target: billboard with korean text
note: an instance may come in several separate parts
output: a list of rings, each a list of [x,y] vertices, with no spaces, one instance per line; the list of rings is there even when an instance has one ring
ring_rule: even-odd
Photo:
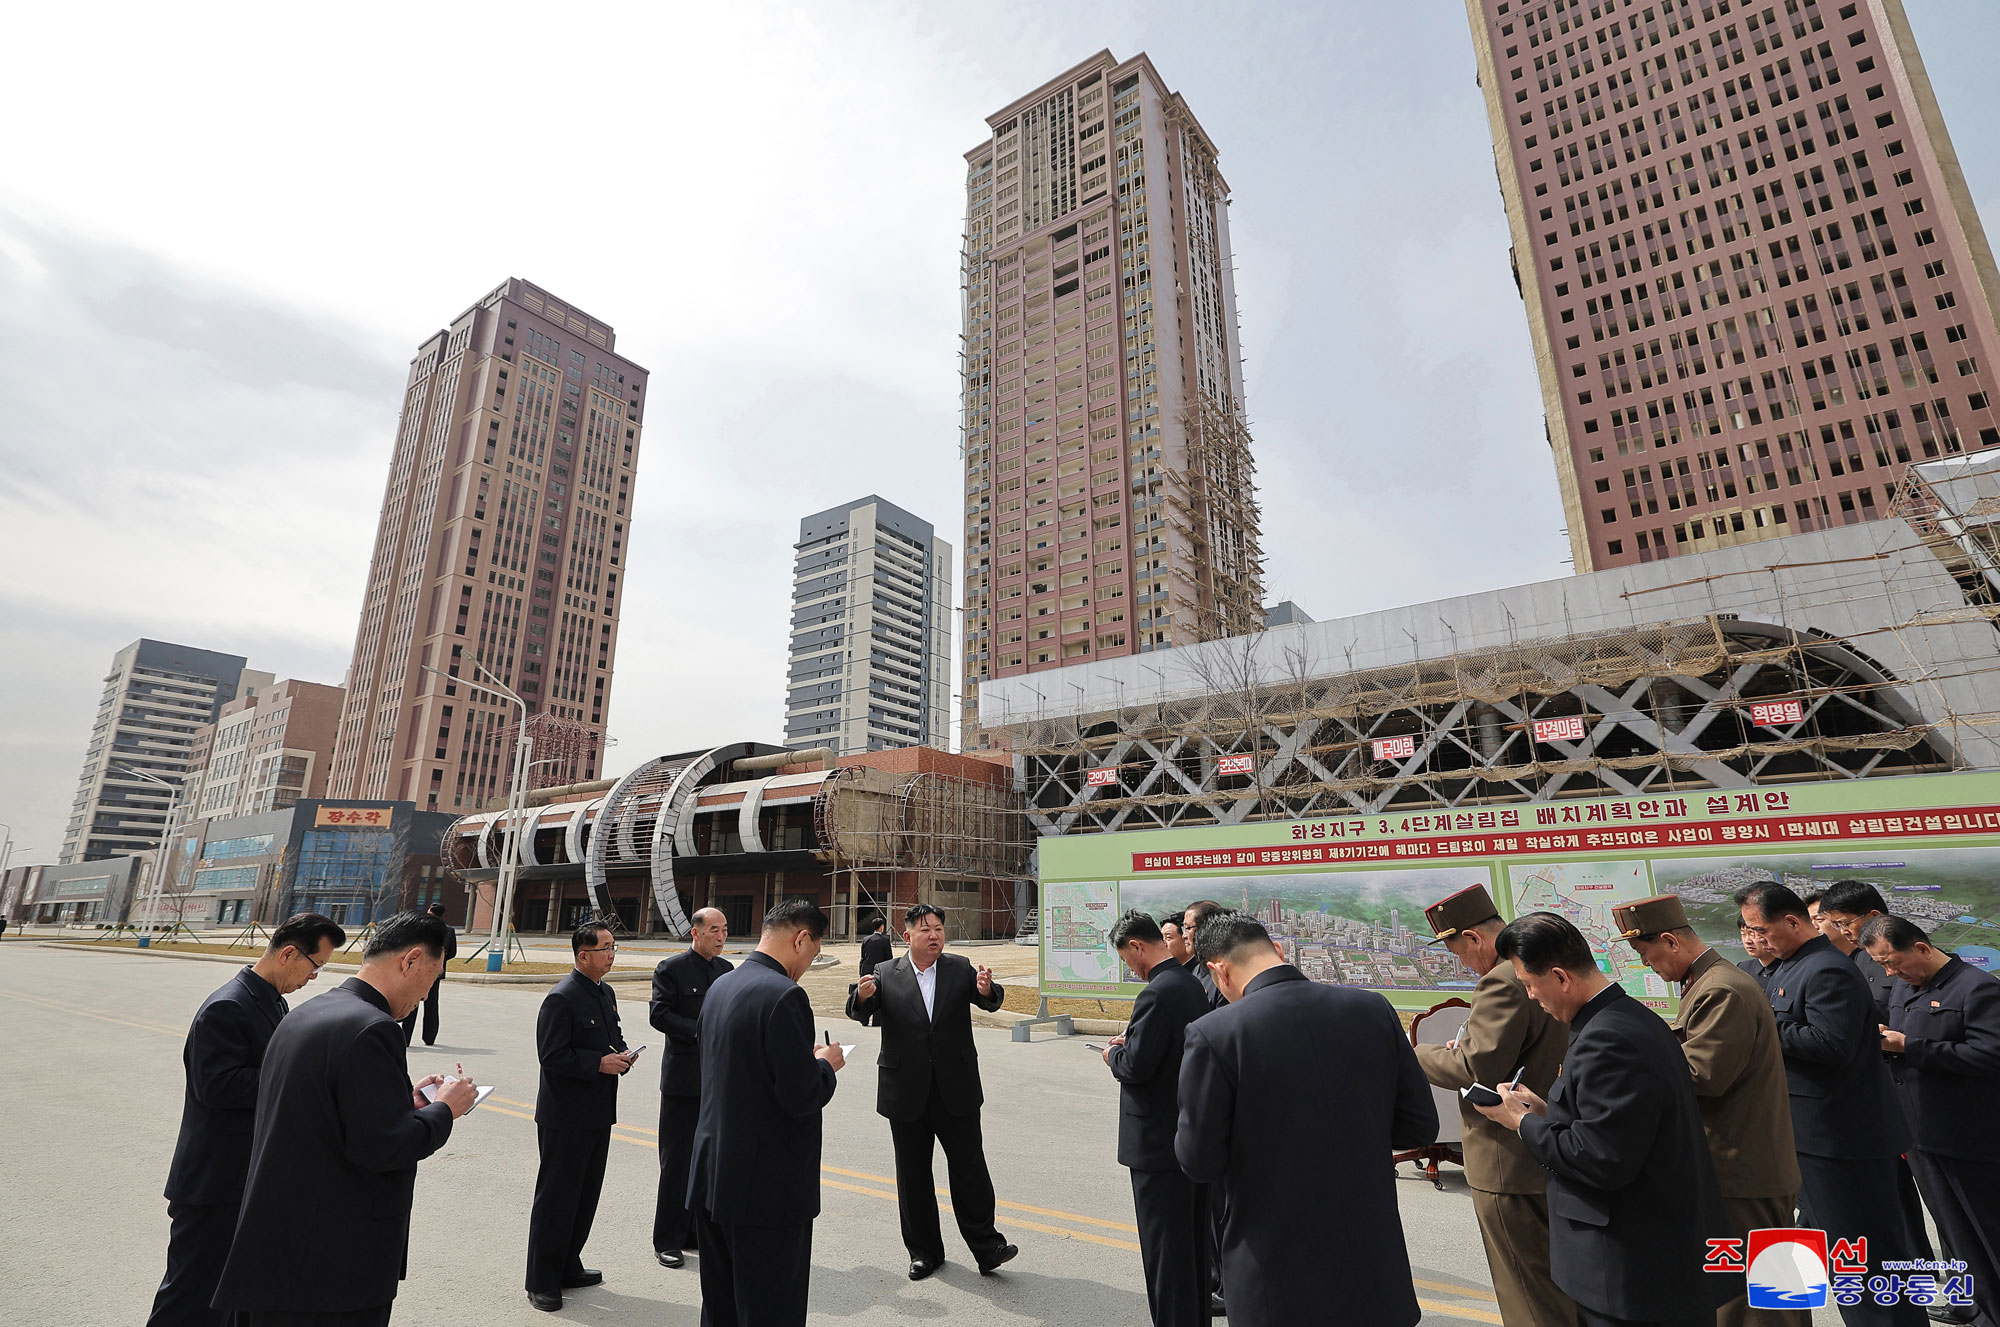
[[[1658,892],[1679,892],[1699,933],[1733,962],[1743,958],[1730,894],[1744,885],[1769,878],[1803,889],[1854,877],[1877,883],[1894,911],[1912,918],[1972,964],[2000,972],[2000,773],[1966,773],[1612,798],[1049,838],[1040,842],[1042,991],[1057,996],[1133,998],[1140,988],[1109,948],[1110,924],[1133,906],[1159,917],[1206,898],[1249,912],[1264,922],[1289,959],[1314,979],[1380,990],[1402,1008],[1420,1008],[1471,989],[1473,976],[1440,948],[1429,948],[1423,907],[1473,883],[1487,886],[1504,916],[1544,909],[1567,915],[1591,939],[1601,967],[1633,994],[1664,1011],[1674,994],[1613,936],[1612,905]]]

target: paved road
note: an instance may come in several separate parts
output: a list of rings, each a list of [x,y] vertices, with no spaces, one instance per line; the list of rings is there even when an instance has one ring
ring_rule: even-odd
[[[167,1225],[161,1188],[179,1120],[182,1034],[195,1006],[230,973],[226,965],[129,955],[69,954],[7,941],[0,959],[0,1322],[46,1327],[141,1323],[162,1267]],[[927,1283],[910,1284],[897,1231],[888,1127],[873,1111],[874,1031],[829,1023],[840,1038],[861,1043],[826,1114],[822,1212],[815,1234],[812,1322],[878,1327],[971,1315],[982,1324],[1077,1324],[1082,1327],[1142,1327],[1147,1318],[1127,1174],[1114,1161],[1118,1093],[1100,1062],[1074,1039],[1012,1044],[1003,1031],[978,1032],[987,1092],[986,1147],[1002,1202],[1000,1226],[1023,1250],[1001,1276],[980,1279],[951,1231],[948,1267]],[[535,1173],[533,991],[446,985],[441,1046],[411,1054],[412,1074],[450,1069],[455,1062],[497,1091],[420,1171],[409,1276],[398,1302],[397,1321],[453,1327],[522,1327],[551,1321],[527,1305],[522,1288],[526,1219]],[[642,1000],[620,1006],[630,1039],[654,1044],[624,1088],[609,1175],[587,1262],[606,1271],[605,1285],[568,1295],[568,1320],[694,1327],[699,1301],[696,1272],[660,1269],[648,1247],[656,1179],[657,1047]],[[1398,1190],[1427,1325],[1498,1322],[1469,1201],[1455,1180],[1444,1193],[1412,1176]],[[1338,1178],[1315,1176],[1310,1140],[1273,1140],[1272,1161],[1338,1198]],[[1339,1297],[1338,1250],[1300,1250],[1299,1256],[1326,1258],[1330,1301]]]

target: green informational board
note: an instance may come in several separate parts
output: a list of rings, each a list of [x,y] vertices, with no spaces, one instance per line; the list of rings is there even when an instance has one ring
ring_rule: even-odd
[[[1760,880],[1779,880],[1797,889],[1855,877],[1878,883],[1894,911],[1910,917],[1970,963],[2000,973],[2000,773],[1981,772],[1544,803],[1046,838],[1040,842],[1041,989],[1045,995],[1129,999],[1141,988],[1108,945],[1109,930],[1122,911],[1137,907],[1158,917],[1207,898],[1258,916],[1291,961],[1313,979],[1379,990],[1401,1009],[1424,1008],[1471,989],[1474,978],[1442,947],[1429,947],[1423,907],[1472,884],[1487,885],[1504,916],[1549,909],[1569,917],[1591,939],[1601,967],[1635,996],[1664,1011],[1677,1003],[1666,983],[1640,965],[1628,944],[1613,941],[1612,905],[1658,892],[1680,893],[1699,933],[1733,962],[1743,959],[1732,891]]]

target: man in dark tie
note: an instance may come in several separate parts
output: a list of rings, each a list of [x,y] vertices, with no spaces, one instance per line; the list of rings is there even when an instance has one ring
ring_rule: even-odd
[[[849,1017],[882,1028],[878,1067],[878,1110],[891,1124],[902,1235],[910,1256],[909,1279],[922,1280],[944,1263],[944,1252],[932,1165],[934,1143],[943,1145],[956,1221],[981,1273],[989,1274],[1019,1251],[994,1228],[995,1195],[983,1150],[980,1117],[983,1096],[969,1010],[975,1006],[991,1012],[1001,1006],[1004,991],[988,969],[947,953],[943,910],[919,903],[905,913],[907,954],[884,964],[859,982],[846,1004]]]
[[[1512,962],[1532,999],[1570,1028],[1564,1062],[1546,1101],[1522,1085],[1498,1085],[1502,1102],[1478,1110],[1519,1135],[1533,1157],[1549,1171],[1550,1272],[1563,1291],[1575,1300],[1588,1327],[1711,1327],[1730,1288],[1703,1272],[1708,1235],[1725,1228],[1725,1213],[1687,1062],[1666,1022],[1603,975],[1584,936],[1567,920],[1550,912],[1531,912],[1506,925],[1495,943],[1501,959]]]
[[[700,1109],[701,1055],[698,1020],[707,995],[717,979],[735,965],[720,956],[728,938],[727,918],[718,908],[699,908],[689,919],[692,932],[690,949],[662,961],[655,969],[649,1013],[651,1025],[667,1036],[662,1058],[659,1139],[660,1173],[652,1238],[657,1260],[664,1266],[676,1269],[684,1265],[684,1251],[695,1248],[695,1232],[686,1203],[690,1158]]]
[[[580,1255],[590,1232],[601,1190],[616,1111],[618,1080],[630,1067],[637,1052],[626,1050],[613,994],[603,980],[615,962],[617,946],[609,925],[586,921],[571,937],[575,967],[544,999],[537,1019],[536,1040],[541,1073],[535,1113],[540,1161],[530,1219],[525,1289],[534,1308],[552,1312],[561,1309],[564,1290],[600,1284],[602,1272],[584,1267]]]
[[[1765,881],[1734,894],[1743,925],[1763,937],[1780,960],[1766,983],[1785,1064],[1800,1172],[1799,1224],[1825,1230],[1830,1240],[1867,1238],[1868,1261],[1879,1271],[1882,1261],[1913,1258],[1914,1242],[1900,1198],[1896,1160],[1907,1144],[1908,1129],[1881,1054],[1881,1036],[1868,986],[1858,969],[1813,927],[1807,907],[1783,884]],[[1908,1302],[1881,1306],[1865,1295],[1860,1304],[1839,1306],[1846,1324],[1923,1324],[1924,1309]]]
[[[698,1229],[703,1327],[802,1327],[806,1319],[813,1219],[819,1214],[822,1110],[831,1098],[844,1060],[839,1045],[816,1045],[810,1001],[797,983],[818,955],[827,926],[827,916],[809,900],[788,898],[767,913],[757,949],[710,990],[701,1015],[702,1085],[687,1200]]]
[[[448,971],[449,964],[457,955],[457,940],[455,931],[447,926],[447,941],[445,955],[445,967],[423,1001],[423,1041],[426,1046],[434,1046],[439,1032],[441,983]],[[402,1022],[406,1045],[410,1043],[417,1029],[417,1011],[413,1010]],[[429,906],[429,913],[443,920],[445,914],[444,904],[438,903]]]
[[[862,941],[858,972],[859,976],[866,977],[893,956],[893,946],[887,931],[887,919],[877,914],[870,921],[868,932]]]
[[[1102,1056],[1122,1089],[1117,1160],[1130,1171],[1149,1306],[1154,1327],[1199,1327],[1209,1321],[1207,1195],[1180,1169],[1173,1147],[1178,1115],[1178,1087],[1187,1027],[1209,1011],[1200,986],[1182,964],[1173,958],[1158,925],[1147,913],[1134,910],[1115,922],[1110,937],[1115,952],[1147,984],[1136,1000],[1126,1033],[1111,1039]]]
[[[1189,1025],[1178,1093],[1177,1159],[1192,1180],[1225,1188],[1222,1253],[1231,1327],[1283,1327],[1337,1321],[1349,1327],[1409,1327],[1420,1319],[1395,1192],[1392,1153],[1432,1143],[1440,1128],[1435,1103],[1399,1018],[1379,994],[1312,982],[1279,955],[1261,924],[1245,914],[1213,916],[1196,927],[1196,950],[1230,1003]],[[1312,1138],[1314,1171],[1338,1179],[1337,1201],[1273,1160],[1286,1139]]]
[[[234,1234],[249,1160],[261,1068],[269,1041],[289,1009],[283,997],[307,985],[346,938],[343,929],[321,914],[302,912],[275,930],[264,954],[209,996],[194,1015],[183,1050],[185,1082],[183,1116],[165,1190],[171,1224],[166,1273],[156,1294],[147,1327],[222,1327],[226,1316],[210,1306]]]
[[[216,1308],[237,1314],[234,1327],[385,1327],[406,1266],[417,1164],[440,1148],[476,1098],[472,1081],[432,1075],[413,1085],[408,1076],[400,1020],[419,1004],[442,968],[447,930],[441,918],[410,910],[377,924],[357,975],[284,1018],[266,1048],[240,1218],[214,1300]]]

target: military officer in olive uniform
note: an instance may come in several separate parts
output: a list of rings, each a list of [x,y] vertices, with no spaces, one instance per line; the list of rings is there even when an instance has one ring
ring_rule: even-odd
[[[1459,1091],[1476,1083],[1496,1087],[1520,1072],[1523,1085],[1545,1097],[1556,1076],[1568,1041],[1568,1029],[1530,999],[1512,964],[1499,960],[1493,941],[1505,925],[1484,886],[1474,885],[1424,909],[1438,942],[1480,978],[1472,996],[1470,1014],[1458,1037],[1449,1044],[1418,1044],[1414,1051],[1428,1081],[1436,1087]],[[1503,1322],[1510,1327],[1560,1327],[1580,1321],[1576,1306],[1550,1276],[1546,1170],[1532,1157],[1517,1133],[1480,1114],[1461,1097],[1464,1167]]]
[[[1613,918],[1620,935],[1652,971],[1680,988],[1680,1013],[1670,1024],[1686,1056],[1709,1149],[1714,1159],[1728,1230],[1714,1233],[1744,1240],[1750,1230],[1792,1226],[1799,1180],[1785,1067],[1770,1002],[1756,981],[1697,938],[1678,895],[1661,895],[1614,907]],[[1811,1314],[1803,1310],[1750,1309],[1742,1286],[1717,1313],[1718,1327],[1810,1327]]]

